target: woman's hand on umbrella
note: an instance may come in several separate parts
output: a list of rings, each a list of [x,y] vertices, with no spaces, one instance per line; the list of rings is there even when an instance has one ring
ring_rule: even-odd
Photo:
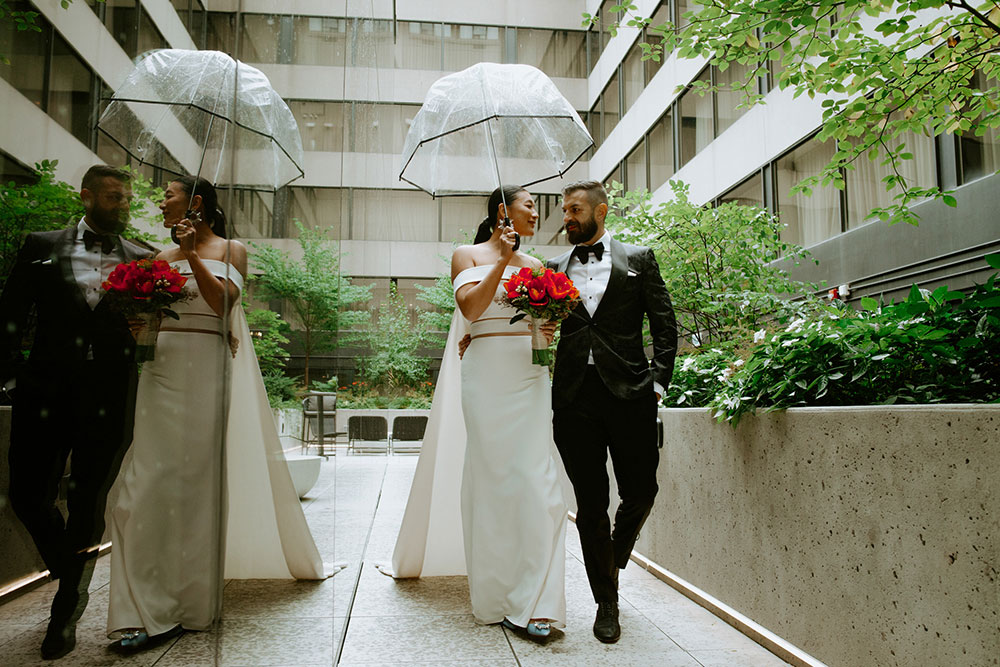
[[[178,222],[174,229],[178,244],[182,253],[186,256],[194,252],[195,248],[196,234],[193,222],[186,218]]]
[[[500,258],[506,262],[514,256],[515,252],[514,247],[518,238],[518,234],[514,230],[513,226],[504,226],[500,236]]]

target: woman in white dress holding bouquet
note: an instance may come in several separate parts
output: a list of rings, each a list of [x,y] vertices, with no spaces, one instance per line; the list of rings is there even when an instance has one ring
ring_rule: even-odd
[[[458,247],[452,258],[452,280],[458,307],[470,324],[471,341],[461,363],[461,400],[467,436],[461,495],[463,536],[472,607],[477,621],[525,629],[531,636],[546,637],[552,627],[565,627],[565,554],[566,508],[560,484],[552,437],[550,381],[547,366],[533,364],[528,319],[510,323],[517,311],[501,302],[504,281],[524,267],[541,268],[540,261],[514,249],[517,236],[532,236],[538,216],[532,196],[522,188],[506,187],[493,193],[475,245]],[[545,329],[550,340],[556,326],[550,323]],[[512,225],[504,226],[504,217],[509,217]]]
[[[185,275],[192,298],[174,307],[181,319],[165,319],[157,338],[154,359],[144,364],[138,388],[133,445],[116,484],[119,492],[108,522],[113,542],[108,627],[112,650],[129,653],[154,647],[184,630],[207,630],[217,618],[220,610],[221,577],[322,579],[327,575],[294,490],[269,408],[240,300],[247,267],[247,251],[240,242],[225,239],[225,219],[212,184],[186,175],[169,183],[160,210],[178,245],[157,256]],[[227,443],[224,458],[218,445]]]

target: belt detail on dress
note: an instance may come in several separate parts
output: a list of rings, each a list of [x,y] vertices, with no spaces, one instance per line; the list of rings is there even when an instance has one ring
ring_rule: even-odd
[[[522,336],[531,335],[531,331],[521,331],[519,332],[500,332],[484,333],[470,336],[472,341],[478,338],[498,336]]]
[[[214,335],[217,335],[223,338],[223,334],[221,332],[212,330],[195,328],[173,328],[161,327],[160,331],[183,332],[198,333]]]

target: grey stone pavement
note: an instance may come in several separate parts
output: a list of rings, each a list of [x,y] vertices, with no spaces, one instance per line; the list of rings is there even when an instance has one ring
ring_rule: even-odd
[[[575,525],[567,531],[567,626],[542,644],[498,626],[479,626],[473,620],[464,576],[395,581],[377,571],[375,564],[389,562],[417,460],[415,456],[338,456],[324,461],[320,480],[302,504],[324,561],[347,563],[347,568],[325,582],[266,580],[229,580],[225,586],[223,618],[211,632],[188,632],[160,647],[125,658],[109,651],[105,633],[110,558],[100,559],[91,588],[91,601],[77,629],[77,649],[60,661],[43,662],[38,654],[55,585],[50,583],[0,606],[0,665],[142,665],[198,667],[215,665],[268,666],[330,665],[463,665],[487,667],[506,665],[594,665],[678,667],[767,667],[787,664],[633,563],[620,575],[622,638],[616,645],[602,645],[590,634],[595,608],[588,586]]]

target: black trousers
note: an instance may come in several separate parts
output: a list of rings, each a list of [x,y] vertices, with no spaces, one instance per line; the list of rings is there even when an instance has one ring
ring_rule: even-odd
[[[573,487],[577,503],[577,527],[580,535],[585,565],[595,602],[617,602],[616,569],[626,566],[640,530],[652,507],[657,490],[656,471],[659,458],[656,429],[657,404],[655,394],[632,400],[619,399],[609,392],[592,364],[588,369],[577,398],[570,406],[553,410],[554,439]],[[610,453],[621,502],[616,513],[613,532],[608,518],[609,486],[606,462]]]
[[[59,593],[73,606],[72,593],[78,590],[85,592],[88,581],[81,580],[92,570],[86,565],[97,554],[90,547],[98,545],[105,528],[105,501],[132,438],[137,377],[135,366],[117,365],[111,367],[87,361],[76,372],[59,374],[46,378],[44,385],[19,376],[12,414],[11,440],[9,453],[10,485],[9,496],[12,508],[29,533],[51,574],[60,579]],[[71,469],[67,493],[67,516],[65,520],[55,504],[68,457]]]

